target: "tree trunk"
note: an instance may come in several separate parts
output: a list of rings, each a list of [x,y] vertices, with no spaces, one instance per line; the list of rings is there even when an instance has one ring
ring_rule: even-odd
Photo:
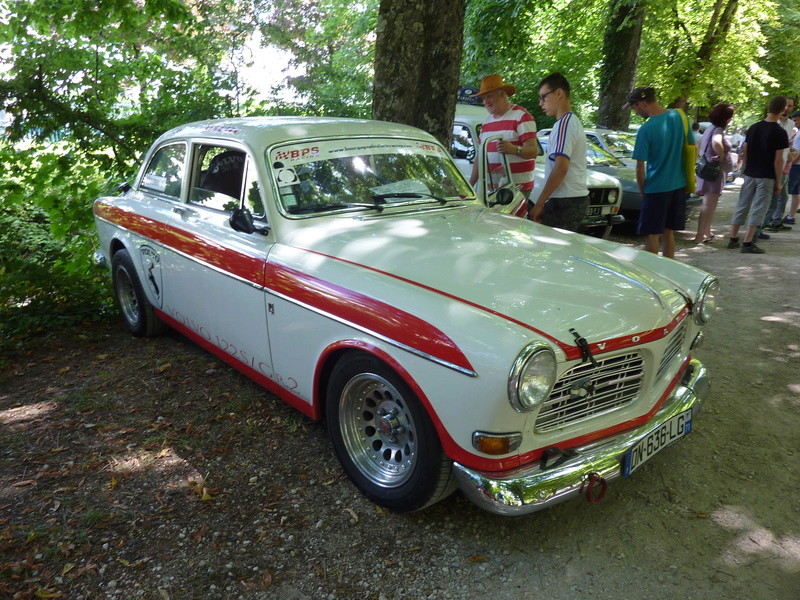
[[[381,0],[377,26],[372,114],[373,118],[413,125],[431,133],[445,145],[449,145],[456,102],[462,46],[465,0]]]
[[[601,66],[600,87],[600,103],[598,113],[598,126],[626,130],[630,121],[630,110],[624,107],[628,94],[633,87],[638,61],[645,7],[643,0],[611,0],[609,21],[604,38],[604,58]]]
[[[686,105],[687,97],[696,85],[697,79],[704,71],[705,67],[713,61],[717,49],[724,40],[731,28],[738,6],[738,0],[716,0],[713,11],[704,36],[696,52],[694,64],[684,72],[679,90],[681,94],[671,102],[670,106],[682,107]]]

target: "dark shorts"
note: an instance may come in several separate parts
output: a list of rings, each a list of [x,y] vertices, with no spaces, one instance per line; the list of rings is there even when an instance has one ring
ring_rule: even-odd
[[[546,201],[542,214],[542,223],[549,226],[577,232],[581,223],[585,217],[590,203],[589,196],[576,197],[551,198]]]
[[[644,193],[637,231],[637,235],[647,235],[662,234],[665,229],[682,231],[685,227],[686,203],[686,192],[684,187],[672,191],[653,193]]]
[[[791,167],[789,176],[788,181],[788,193],[794,195],[800,194],[800,164],[796,164]]]

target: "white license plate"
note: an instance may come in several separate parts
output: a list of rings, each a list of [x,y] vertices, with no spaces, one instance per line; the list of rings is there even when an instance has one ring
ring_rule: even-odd
[[[602,208],[601,206],[590,206],[587,210],[587,215],[590,216],[596,216],[601,214]]]
[[[625,453],[623,463],[623,475],[626,477],[659,452],[691,432],[692,420],[692,410],[689,409],[673,417],[649,433],[633,447]]]

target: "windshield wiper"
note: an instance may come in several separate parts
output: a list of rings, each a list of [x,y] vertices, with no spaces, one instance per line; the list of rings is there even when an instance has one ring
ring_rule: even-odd
[[[429,198],[434,200],[443,205],[447,204],[449,201],[445,198],[424,192],[388,192],[390,193],[385,193],[373,195],[372,198],[376,202],[394,198],[405,198],[414,199]]]
[[[321,212],[349,208],[367,208],[374,209],[380,212],[383,210],[385,202],[376,199],[374,203],[333,203],[317,204],[302,206],[292,206],[286,210],[291,214],[307,214],[317,212]]]

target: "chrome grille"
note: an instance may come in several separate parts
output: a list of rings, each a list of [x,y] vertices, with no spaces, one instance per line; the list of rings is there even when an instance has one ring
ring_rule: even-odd
[[[669,341],[668,345],[663,355],[657,372],[656,379],[660,379],[668,370],[673,360],[680,352],[682,348],[686,333],[687,327],[686,322],[682,323]]]
[[[538,413],[535,425],[535,432],[544,432],[581,421],[629,404],[636,398],[641,388],[644,368],[644,361],[639,351],[600,359],[595,366],[590,363],[583,363],[569,370],[557,381],[551,394]]]
[[[589,190],[590,206],[603,205],[609,204],[609,193],[612,188],[591,188]]]

